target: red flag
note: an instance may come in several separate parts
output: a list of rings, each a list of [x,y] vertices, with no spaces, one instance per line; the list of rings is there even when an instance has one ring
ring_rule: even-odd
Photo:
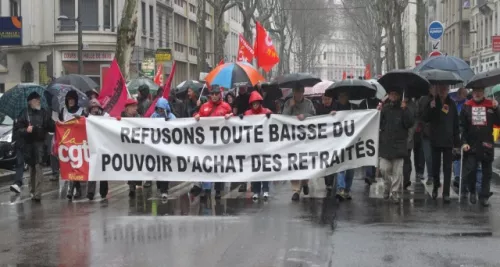
[[[364,75],[364,79],[367,80],[371,79],[371,75],[370,66],[368,63],[365,67]]]
[[[218,66],[225,64],[224,59],[221,59],[218,64]]]
[[[238,55],[237,62],[240,61],[245,61],[251,63],[253,62],[254,52],[254,51],[252,48],[245,39],[243,35],[240,32],[239,37],[239,42]]]
[[[346,71],[343,71],[342,76],[342,80],[346,80],[347,79],[347,75]]]
[[[257,27],[255,46],[254,50],[257,61],[257,66],[263,68],[265,72],[269,72],[272,68],[275,65],[279,62],[279,58],[268,32],[266,30],[259,22],[256,22],[256,29]]]
[[[120,116],[125,106],[128,95],[126,84],[117,62],[115,58],[112,62],[104,80],[102,89],[101,89],[98,100],[102,105],[105,111],[111,116]]]
[[[162,97],[166,99],[169,99],[169,97],[171,89],[171,85],[176,69],[176,62],[174,61],[172,65],[171,73],[170,73],[168,78],[164,86],[159,90],[162,90]],[[154,113],[156,104],[158,100],[161,97],[156,97],[151,105],[146,112],[143,117],[149,117]]]
[[[162,86],[163,82],[163,64],[158,64],[156,72],[154,79],[154,81],[157,85]]]

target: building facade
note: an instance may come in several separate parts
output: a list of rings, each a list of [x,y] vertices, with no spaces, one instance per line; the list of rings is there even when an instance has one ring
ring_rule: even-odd
[[[500,31],[500,22],[498,14],[500,10],[500,1],[496,0],[485,1],[483,0],[473,0],[471,3],[470,26],[471,54],[470,63],[471,67],[475,73],[479,73],[500,67],[500,51],[499,47]]]
[[[48,84],[51,78],[78,72],[77,39],[77,29],[75,20],[60,20],[61,16],[73,19],[78,16],[78,0],[56,0],[50,1],[28,0],[1,0],[0,5],[0,16],[22,16],[23,24],[22,32],[23,46],[0,47],[0,91],[8,89],[22,82],[33,82],[41,84]],[[154,55],[157,48],[170,48],[177,65],[174,84],[187,79],[198,79],[200,70],[197,65],[197,31],[196,22],[197,0],[143,0],[138,2],[138,26],[133,54],[131,60],[130,79],[141,75],[151,76],[155,69]],[[116,35],[125,0],[86,0],[81,9],[83,34],[83,59],[84,63],[83,74],[87,75],[100,84],[103,71],[107,68],[113,59],[116,48]],[[213,12],[207,4],[206,45],[208,67],[214,66],[213,49]],[[226,22],[232,33],[241,32],[241,23],[231,17],[232,12],[226,12]],[[228,34],[230,43],[227,49],[237,50],[237,45]],[[171,63],[166,63],[164,71],[167,75],[170,71]]]
[[[441,52],[454,56],[460,57],[460,49],[463,48],[462,55],[464,60],[469,61],[471,55],[470,44],[470,17],[471,13],[470,6],[470,1],[464,1],[461,5],[461,1],[447,0],[443,0],[441,4],[442,6],[441,12],[442,22],[445,29],[441,42]],[[462,12],[462,19],[460,20],[460,9]],[[462,33],[462,45],[460,42],[460,36]],[[460,29],[460,21],[462,26]]]

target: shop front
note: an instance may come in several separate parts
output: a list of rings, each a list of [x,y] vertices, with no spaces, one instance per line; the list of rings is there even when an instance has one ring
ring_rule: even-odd
[[[82,57],[83,59],[83,74],[89,77],[102,87],[102,78],[106,72],[115,56],[115,53],[110,51],[83,51]],[[66,74],[78,74],[78,51],[62,51],[61,56],[63,71]]]

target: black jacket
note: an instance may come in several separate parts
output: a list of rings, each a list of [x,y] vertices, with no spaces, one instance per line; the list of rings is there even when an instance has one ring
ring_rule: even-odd
[[[409,129],[414,125],[414,119],[410,110],[407,108],[403,110],[399,101],[394,103],[390,102],[383,106],[381,113],[379,143],[379,157],[389,160],[402,158],[406,157],[408,153],[407,142]]]
[[[18,135],[19,141],[23,142],[22,148],[26,163],[31,166],[43,163],[43,159],[46,151],[45,144],[46,137],[49,132],[54,132],[55,128],[55,124],[51,118],[51,112],[44,109],[38,110],[34,110],[30,108],[26,108],[21,114],[14,126],[14,132]],[[27,129],[30,124],[33,128],[32,132],[28,134]]]
[[[462,108],[460,116],[461,134],[461,143],[470,145],[471,149],[467,154],[473,154],[480,159],[489,160],[494,160],[494,142],[492,133],[494,124],[500,125],[500,108],[493,108],[491,99],[490,101],[485,99],[479,103],[472,100],[467,101]],[[474,113],[474,121],[472,116]]]
[[[428,96],[424,96],[420,97],[417,103],[417,127],[421,133],[422,137],[429,138],[430,136],[430,131],[431,127],[429,122],[425,122],[423,117],[424,115],[424,111],[429,103],[432,99],[432,95],[426,95]]]
[[[337,100],[334,104],[334,110],[339,111],[353,110],[357,110],[358,108],[359,107],[354,104],[350,103],[350,102],[345,105],[343,105],[339,102]]]
[[[169,100],[169,102],[172,112],[176,117],[177,118],[184,118],[189,117],[187,113],[186,106],[183,102],[183,101],[177,98],[171,97]]]
[[[325,106],[325,105],[321,103],[321,104],[317,106],[316,111],[316,115],[325,115],[330,113],[330,112],[335,110],[335,104],[333,103],[329,106]]]
[[[455,102],[448,96],[443,104],[438,96],[436,99],[436,106],[431,109],[430,104],[433,98],[428,98],[428,102],[423,111],[423,120],[430,123],[430,134],[429,138],[432,146],[443,148],[455,148],[460,146],[458,113]],[[447,112],[443,111],[446,109],[444,105],[447,105]]]

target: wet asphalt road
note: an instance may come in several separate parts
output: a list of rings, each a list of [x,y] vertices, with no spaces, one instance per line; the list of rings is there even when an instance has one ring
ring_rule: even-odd
[[[322,180],[312,181],[310,197],[303,197],[299,203],[292,203],[289,183],[276,182],[271,187],[271,197],[267,202],[250,200],[251,193],[227,192],[221,201],[210,199],[204,201],[188,196],[190,184],[181,184],[170,191],[171,199],[164,203],[155,197],[154,189],[139,189],[136,199],[129,199],[127,186],[120,182],[112,183],[107,200],[97,199],[93,201],[83,200],[69,202],[60,194],[58,182],[46,181],[42,203],[32,203],[25,194],[15,199],[5,186],[0,188],[0,266],[218,266],[223,267],[254,266],[500,266],[500,192],[491,198],[492,208],[483,208],[459,202],[455,194],[451,204],[443,205],[441,200],[433,201],[421,183],[411,186],[400,206],[382,200],[380,184],[366,187],[359,172],[353,186],[353,201],[339,203],[327,197]],[[498,175],[493,187],[494,192],[500,191]]]

